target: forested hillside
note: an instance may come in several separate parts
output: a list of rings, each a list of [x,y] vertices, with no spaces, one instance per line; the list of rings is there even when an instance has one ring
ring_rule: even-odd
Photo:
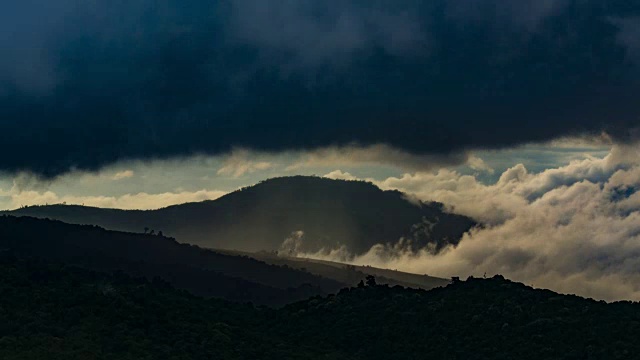
[[[173,288],[164,281],[133,279],[121,273],[111,275],[93,272],[72,266],[30,259],[20,259],[4,250],[0,256],[0,358],[8,360],[21,359],[282,359],[349,359],[353,360],[432,359],[640,359],[640,343],[636,340],[640,329],[640,304],[626,302],[609,304],[532,288],[497,277],[489,279],[472,279],[429,291],[375,285],[372,277],[367,286],[342,290],[339,294],[309,299],[277,310],[231,303],[221,300],[207,300]]]
[[[4,213],[14,215],[56,219],[69,223],[98,225],[107,229],[134,232],[153,230],[176,238],[181,242],[212,248],[222,248],[246,251],[277,250],[292,233],[300,231],[304,233],[303,241],[299,246],[299,250],[316,251],[322,248],[329,249],[343,245],[351,252],[357,254],[365,252],[377,244],[395,243],[404,236],[416,248],[430,246],[435,252],[449,244],[457,244],[465,232],[477,224],[472,219],[445,211],[443,205],[438,203],[422,203],[407,200],[405,194],[397,191],[383,191],[369,182],[334,180],[316,177],[297,176],[271,179],[231,193],[216,200],[178,205],[151,211],[131,211],[94,208],[75,205],[56,205],[28,207]]]
[[[241,302],[250,301],[260,304],[281,305],[315,295],[333,293],[348,284],[287,267],[272,265],[244,256],[229,256],[191,245],[178,243],[173,239],[158,235],[138,234],[110,231],[94,226],[84,226],[67,224],[57,221],[22,217],[0,216],[0,249],[8,249],[17,254],[55,260],[99,270],[110,271],[121,270],[133,276],[150,278],[159,277],[178,287],[202,296],[213,296]]]

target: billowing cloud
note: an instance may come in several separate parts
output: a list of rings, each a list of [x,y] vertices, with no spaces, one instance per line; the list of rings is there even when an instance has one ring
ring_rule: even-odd
[[[357,180],[357,177],[354,176],[348,172],[344,172],[340,170],[336,170],[331,172],[324,175],[323,177],[331,179],[340,180]]]
[[[355,256],[346,248],[325,250],[315,254],[301,254],[310,257],[341,260],[445,277],[493,275],[499,273],[519,281],[563,292],[609,300],[618,299],[640,300],[640,175],[640,148],[636,146],[615,146],[605,158],[588,158],[537,173],[531,173],[522,165],[516,165],[504,172],[495,184],[483,184],[474,177],[447,170],[425,173],[408,174],[377,182],[382,188],[405,190],[423,200],[436,200],[450,205],[451,209],[483,221],[487,226],[468,233],[458,246],[434,255],[426,249],[414,253],[404,242],[391,241],[373,247],[369,252]]]
[[[538,199],[554,189],[571,186],[582,181],[586,181],[597,184],[604,182],[618,170],[624,169],[634,163],[637,152],[628,147],[614,147],[608,156],[602,159],[592,157],[582,160],[573,160],[568,165],[557,168],[551,168],[539,173],[530,173],[523,164],[516,165],[503,172],[495,184],[487,185],[480,182],[472,175],[462,175],[450,169],[441,169],[436,172],[408,174],[398,178],[390,178],[378,183],[383,189],[398,189],[415,194],[421,198],[442,202],[449,205],[457,212],[468,215],[488,224],[499,224],[511,218],[522,209],[527,208],[527,204]]]
[[[222,165],[217,172],[218,175],[230,176],[238,178],[248,173],[252,173],[258,171],[268,170],[274,166],[270,161],[257,161],[251,159],[252,155],[248,150],[235,150],[228,156],[227,156]],[[256,156],[258,154],[252,154]]]
[[[567,135],[609,133],[618,143],[636,138],[640,111],[636,97],[640,83],[639,62],[631,61],[638,48],[634,40],[639,4],[612,5],[598,0],[376,1],[336,1],[314,0],[265,2],[256,0],[208,1],[132,1],[29,0],[6,6],[0,14],[0,30],[7,35],[1,39],[0,72],[0,171],[29,171],[49,178],[72,170],[95,170],[117,161],[227,153],[236,147],[271,152],[383,145],[417,157],[458,156],[472,149],[490,149],[548,140]]]
[[[474,155],[470,155],[467,161],[467,165],[473,170],[486,172],[492,174],[494,173],[494,169],[493,169],[484,162],[484,160]]]
[[[112,176],[112,180],[117,181],[133,177],[135,175],[134,171],[130,170],[124,170],[116,173]]]

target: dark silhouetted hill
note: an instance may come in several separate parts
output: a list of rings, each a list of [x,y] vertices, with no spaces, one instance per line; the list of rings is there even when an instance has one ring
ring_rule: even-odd
[[[288,355],[295,353],[295,347],[290,344],[273,345],[278,338],[263,331],[261,323],[267,317],[252,306],[211,299],[207,300],[173,288],[165,282],[156,278],[150,282],[143,279],[132,278],[123,273],[106,274],[66,265],[29,259],[23,260],[0,254],[0,353],[0,359],[7,360],[53,359],[58,360],[119,359],[278,359],[284,353]],[[300,356],[288,358],[304,359]]]
[[[303,231],[304,235],[300,250],[311,251],[345,245],[352,253],[364,253],[376,244],[396,243],[401,237],[411,240],[414,247],[421,248],[428,245],[437,250],[449,244],[457,244],[463,234],[475,225],[475,221],[463,216],[447,213],[442,204],[409,202],[399,191],[383,191],[369,182],[334,180],[316,177],[295,176],[271,179],[229,194],[216,200],[178,205],[151,211],[129,211],[68,205],[57,205],[28,207],[5,213],[13,215],[55,219],[74,224],[94,224],[108,229],[141,233],[147,227],[176,238],[181,242],[196,244],[204,247],[232,249],[245,251],[278,250],[292,232]]]
[[[607,303],[532,288],[497,277],[490,279],[473,279],[429,291],[380,286],[344,289],[336,295],[316,297],[278,309],[236,304],[217,299],[207,300],[173,288],[161,280],[148,281],[131,278],[121,273],[103,274],[65,265],[0,254],[0,359],[18,359],[334,359],[367,360],[432,359],[639,359],[640,351],[637,335],[640,331],[640,304],[627,302]]]
[[[121,270],[133,276],[150,278],[161,277],[175,286],[203,296],[214,296],[236,301],[252,301],[260,304],[279,305],[302,299],[312,295],[333,293],[343,287],[343,283],[284,266],[271,265],[245,256],[229,256],[191,245],[178,243],[173,239],[162,236],[137,234],[109,231],[96,226],[67,224],[57,221],[23,217],[0,216],[0,248],[22,256],[33,256],[75,264],[98,270],[116,271]]]

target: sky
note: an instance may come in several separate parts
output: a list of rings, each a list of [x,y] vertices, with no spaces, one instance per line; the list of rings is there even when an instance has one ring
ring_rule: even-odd
[[[501,0],[365,1],[287,0],[277,1],[247,0],[135,1],[27,0],[8,4],[0,15],[2,56],[0,66],[0,171],[31,171],[48,179],[74,170],[96,171],[116,162],[133,159],[162,159],[197,155],[223,155],[240,148],[272,152],[301,151],[334,146],[372,146],[383,144],[414,155],[439,156],[454,163],[474,149],[498,149],[574,136],[597,136],[603,131],[620,143],[637,139],[640,44],[640,3],[626,0]]]
[[[640,298],[640,201],[636,191],[640,182],[640,100],[640,2],[633,0],[419,0],[280,0],[190,0],[109,0],[26,0],[6,5],[0,15],[0,44],[3,55],[0,59],[0,209],[12,209],[28,205],[62,203],[129,209],[153,209],[180,203],[211,199],[271,177],[301,174],[370,181],[385,189],[398,189],[424,200],[441,201],[452,211],[476,218],[488,226],[466,235],[460,246],[435,257],[426,253],[408,253],[397,238],[357,258],[343,249],[327,249],[315,255],[445,276],[499,272],[520,281],[601,298]]]
[[[530,144],[502,150],[489,150],[473,152],[453,163],[438,156],[419,156],[407,153],[382,145],[367,147],[329,147],[306,151],[295,151],[271,153],[259,152],[243,149],[236,149],[227,154],[216,156],[194,156],[168,159],[120,161],[105,167],[98,171],[71,171],[53,178],[43,178],[30,172],[6,173],[0,176],[0,209],[8,210],[26,206],[64,203],[91,206],[128,209],[155,209],[181,203],[215,199],[228,193],[273,177],[300,175],[312,175],[344,179],[357,179],[380,182],[390,178],[421,173],[436,173],[443,170],[447,170],[474,177],[480,182],[487,184],[495,183],[503,172],[516,164],[521,164],[534,173],[565,165],[571,161],[595,157],[602,158],[609,153],[613,145],[600,139],[565,139],[543,144]]]

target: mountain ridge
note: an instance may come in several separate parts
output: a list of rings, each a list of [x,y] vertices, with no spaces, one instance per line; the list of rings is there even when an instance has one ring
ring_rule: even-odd
[[[377,285],[345,288],[335,295],[313,297],[278,309],[231,303],[220,299],[205,299],[175,289],[161,280],[147,280],[129,277],[123,274],[106,274],[52,262],[17,258],[0,252],[0,308],[13,311],[0,311],[0,357],[4,359],[199,359],[214,358],[223,360],[258,359],[314,359],[385,360],[425,358],[466,359],[637,359],[640,353],[637,335],[640,330],[640,304],[629,302],[608,303],[531,287],[496,276],[486,279],[471,278],[429,291]]]
[[[128,210],[93,208],[76,205],[63,205],[33,206],[0,213],[12,215],[55,219],[70,223],[98,225],[108,229],[132,232],[140,232],[147,228],[154,229],[184,242],[206,247],[254,252],[262,250],[270,251],[277,250],[292,233],[301,231],[305,234],[301,248],[310,251],[346,245],[350,251],[357,254],[364,253],[377,243],[394,243],[403,238],[408,238],[417,249],[428,246],[437,251],[449,245],[456,245],[464,233],[478,224],[465,216],[448,213],[441,203],[410,202],[403,193],[393,190],[383,191],[371,183],[360,181],[349,181],[303,176],[293,176],[269,179],[252,186],[240,189],[215,200],[175,205],[155,210]]]
[[[384,270],[371,268],[361,269],[348,265],[335,263],[318,266],[309,263],[306,267],[291,259],[270,260],[254,254],[206,249],[194,245],[179,243],[174,239],[159,235],[128,233],[109,230],[93,225],[83,225],[69,224],[54,220],[2,215],[0,219],[0,250],[8,251],[17,255],[47,259],[107,272],[122,271],[132,276],[150,279],[158,277],[178,288],[187,290],[197,295],[208,297],[217,297],[238,302],[251,301],[257,304],[279,306],[312,296],[334,293],[346,286],[354,286],[368,275],[376,275]],[[380,277],[380,282],[393,285],[400,284],[413,287],[428,288],[447,285],[447,280],[423,276],[415,276],[427,279],[424,283],[407,281],[401,278],[395,279],[391,271],[386,277]]]
[[[177,243],[175,239],[157,235],[129,233],[107,230],[94,225],[82,225],[68,224],[55,220],[6,216],[0,216],[0,248],[20,256],[27,256],[58,261],[100,271],[122,271],[132,276],[149,278],[160,277],[177,287],[201,296],[218,297],[240,302],[249,301],[269,305],[281,305],[310,296],[335,292],[346,284],[306,272],[282,266],[273,265],[245,256],[230,256],[187,244]]]

